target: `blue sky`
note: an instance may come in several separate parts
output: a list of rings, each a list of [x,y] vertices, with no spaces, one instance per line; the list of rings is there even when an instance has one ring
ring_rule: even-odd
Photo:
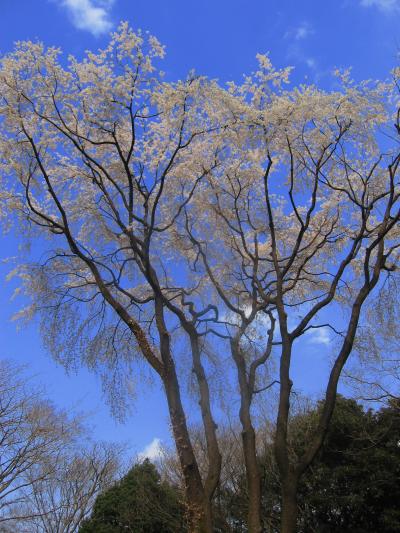
[[[279,67],[290,65],[295,67],[294,80],[315,82],[329,89],[332,82],[330,74],[335,67],[352,67],[355,79],[386,77],[396,61],[400,48],[398,29],[400,25],[400,0],[308,0],[295,2],[286,0],[208,0],[194,2],[185,0],[0,0],[0,55],[11,50],[16,40],[39,39],[49,45],[60,46],[64,51],[79,56],[86,49],[101,47],[106,41],[108,32],[121,20],[128,20],[132,27],[150,31],[166,45],[167,58],[163,67],[169,79],[183,78],[190,69],[222,81],[237,80],[256,67],[255,54],[269,51],[273,63]],[[158,391],[158,383],[137,398],[133,413],[124,425],[117,425],[112,418],[101,394],[101,384],[96,377],[83,370],[76,375],[66,376],[64,370],[57,366],[44,351],[35,324],[19,331],[9,317],[16,310],[17,302],[10,302],[13,285],[3,282],[9,266],[0,263],[0,334],[1,356],[28,364],[37,381],[45,384],[50,397],[61,407],[89,411],[95,438],[128,441],[133,451],[140,452],[155,439],[168,440],[168,422],[166,409]],[[16,237],[0,237],[0,258],[16,254],[18,243]],[[326,348],[330,337],[320,331],[320,338],[313,337],[307,357],[313,357],[313,351]],[[318,376],[317,364],[309,382]]]

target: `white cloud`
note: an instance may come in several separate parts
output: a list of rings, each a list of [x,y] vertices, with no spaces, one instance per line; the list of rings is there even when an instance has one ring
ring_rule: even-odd
[[[162,450],[161,440],[158,438],[154,438],[138,455],[138,460],[142,461],[147,458],[151,461],[155,461],[161,458],[163,454],[163,448]]]
[[[307,331],[308,341],[309,343],[314,344],[322,344],[326,346],[330,344],[331,340],[329,332],[329,329],[325,327],[320,327],[322,328],[314,328]]]
[[[400,0],[361,0],[360,5],[364,7],[376,7],[382,11],[387,13],[395,11],[400,11]]]
[[[110,18],[110,10],[115,0],[61,0],[60,5],[66,9],[74,26],[79,29],[91,32],[94,36],[98,36],[111,30],[113,24]]]

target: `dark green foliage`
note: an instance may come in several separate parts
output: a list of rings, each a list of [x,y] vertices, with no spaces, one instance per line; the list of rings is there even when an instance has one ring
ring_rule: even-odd
[[[400,411],[393,405],[376,412],[366,411],[355,401],[339,397],[329,432],[324,446],[311,468],[305,475],[300,486],[299,496],[301,524],[299,531],[308,532],[351,533],[391,533],[400,532]]]
[[[311,467],[304,475],[299,486],[298,500],[300,508],[297,533],[400,533],[400,406],[393,404],[376,412],[366,411],[357,402],[339,396],[330,428],[324,445]],[[246,530],[246,519],[247,497],[245,473],[239,467],[234,470],[237,476],[228,479],[219,495],[218,516],[223,517],[229,529],[221,527],[220,532],[241,533]],[[268,433],[259,432],[260,441],[264,440],[265,452],[261,458],[263,477],[263,508],[262,512],[265,531],[269,533],[279,533],[280,509],[280,492],[279,477],[273,454],[273,448],[268,439]],[[319,405],[317,409],[293,417],[290,423],[290,438],[293,456],[301,454],[316,423]]]
[[[155,466],[146,459],[143,463],[138,463],[114,486],[99,496],[96,500],[91,517],[80,526],[79,533],[180,533],[185,531],[183,506],[181,504],[178,491],[166,483],[162,482]]]

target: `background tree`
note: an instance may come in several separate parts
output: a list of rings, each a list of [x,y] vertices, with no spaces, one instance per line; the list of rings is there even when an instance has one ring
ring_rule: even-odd
[[[305,476],[299,488],[300,524],[299,531],[332,532],[346,531],[363,532],[381,531],[389,533],[399,531],[399,523],[400,515],[397,503],[400,495],[397,480],[400,474],[398,458],[399,454],[400,420],[398,406],[386,405],[376,412],[367,410],[353,400],[339,397],[325,442],[309,471]],[[293,436],[293,442],[300,441],[298,433],[305,429],[305,440],[309,432],[302,416]],[[314,417],[314,412],[305,416]]]
[[[21,368],[7,361],[1,360],[0,366],[0,522],[8,520],[24,500],[24,494],[32,494],[35,484],[50,478],[54,475],[55,467],[63,450],[76,436],[79,430],[78,421],[67,417],[65,413],[57,411],[55,407],[45,399],[43,393],[34,389]]]
[[[184,516],[185,514],[183,503],[181,499],[182,495],[176,488],[161,480],[160,476],[155,466],[146,459],[142,463],[138,463],[116,484],[98,496],[94,505],[90,518],[83,523],[79,529],[79,533],[117,533],[125,531],[139,533],[174,533],[186,531]]]
[[[46,398],[44,392],[33,385],[23,369],[3,359],[0,363],[0,427],[1,431],[0,450],[0,530],[26,532],[76,532],[79,524],[90,510],[98,492],[106,487],[114,480],[120,465],[120,447],[89,443],[82,419],[68,416],[54,407]]]
[[[32,484],[32,490],[27,493],[23,489],[21,493],[20,518],[17,517],[14,521],[21,533],[57,533],[61,532],[70,533],[76,533],[84,519],[90,514],[96,498],[99,493],[109,487],[115,479],[119,470],[121,450],[114,446],[97,444],[87,447],[81,441],[80,446],[69,449],[65,449],[58,459],[51,476],[38,479]],[[43,464],[37,464],[35,470],[40,472],[43,468]]]

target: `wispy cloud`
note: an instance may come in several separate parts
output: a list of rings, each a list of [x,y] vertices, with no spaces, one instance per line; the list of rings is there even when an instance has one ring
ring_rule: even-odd
[[[364,7],[375,7],[379,9],[384,12],[389,13],[396,11],[400,11],[400,0],[361,0],[360,5]]]
[[[307,21],[304,21],[297,26],[290,29],[285,33],[284,37],[287,39],[293,39],[297,41],[305,39],[314,34],[314,30],[311,24]]]
[[[318,63],[316,59],[311,55],[310,55],[305,51],[303,46],[298,42],[293,42],[288,46],[286,56],[289,61],[293,61],[298,64],[302,64],[307,66],[311,70],[314,76],[318,72]]]
[[[315,31],[312,25],[309,21],[303,21],[298,25],[291,28],[284,34],[284,38],[288,40],[287,56],[288,60],[294,61],[305,64],[307,67],[315,73],[317,69],[317,60],[306,52],[307,46],[306,40],[315,33]]]
[[[79,29],[91,32],[95,37],[108,32],[110,31],[113,25],[110,16],[111,9],[114,2],[114,0],[59,0],[58,2],[60,6],[67,10],[68,13],[74,26]]]
[[[317,328],[308,330],[307,333],[308,338],[308,342],[312,344],[321,344],[327,346],[331,343],[331,340],[329,330],[327,327],[320,327],[322,328]]]
[[[312,57],[307,57],[305,60],[306,65],[310,68],[313,69],[317,68],[316,67],[316,60]]]
[[[155,461],[161,458],[163,454],[163,451],[161,441],[159,438],[154,438],[138,455],[138,460],[142,461],[147,458],[151,461]]]

